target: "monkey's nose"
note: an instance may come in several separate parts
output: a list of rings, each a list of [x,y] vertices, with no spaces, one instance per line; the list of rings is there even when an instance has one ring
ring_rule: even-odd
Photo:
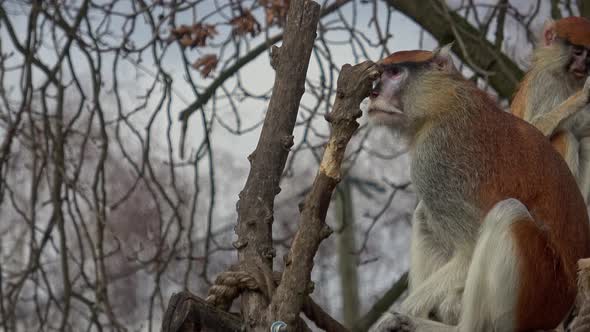
[[[376,80],[372,82],[372,89],[370,95],[371,98],[375,98],[379,95],[380,85],[380,80]]]

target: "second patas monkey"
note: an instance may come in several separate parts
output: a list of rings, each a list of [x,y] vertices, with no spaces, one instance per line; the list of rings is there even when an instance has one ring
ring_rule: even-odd
[[[487,95],[461,76],[453,65],[448,48],[438,51],[408,51],[395,53],[381,62],[383,72],[370,98],[369,115],[373,120],[400,131],[408,141],[412,158],[411,175],[420,203],[414,216],[410,276],[410,282],[415,284],[403,305],[404,314],[392,314],[377,327],[376,331],[458,331],[462,332],[485,331],[505,332],[550,329],[558,325],[571,307],[576,293],[576,261],[590,254],[590,228],[584,201],[566,164],[542,134],[528,123],[500,110]],[[435,314],[450,325],[429,320],[430,314]]]
[[[546,24],[544,29],[541,44],[534,52],[533,65],[521,83],[511,106],[511,113],[531,123],[550,139],[552,144],[564,158],[575,177],[586,202],[590,194],[590,110],[587,106],[590,98],[590,80],[585,85],[590,67],[590,21],[581,17],[568,17]]]

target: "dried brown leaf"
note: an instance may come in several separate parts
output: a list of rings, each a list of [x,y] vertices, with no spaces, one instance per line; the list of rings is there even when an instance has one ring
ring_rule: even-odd
[[[193,47],[206,46],[207,41],[217,35],[217,31],[214,25],[196,23],[191,26],[183,25],[179,27],[171,30],[171,39],[179,40],[182,46],[187,47]]]
[[[287,13],[289,6],[289,0],[259,0],[260,4],[265,8],[266,20],[266,24],[270,26],[273,25],[284,26],[286,19]]]
[[[205,46],[207,39],[211,39],[214,36],[218,34],[218,33],[214,25],[204,24],[199,23],[192,26],[192,35],[194,42],[195,40],[194,46]]]
[[[218,63],[218,59],[216,55],[214,54],[208,54],[201,57],[195,61],[192,65],[192,67],[200,72],[202,77],[208,77],[211,72],[215,69]]]
[[[260,31],[260,25],[250,11],[246,9],[242,9],[242,16],[237,16],[230,20],[230,24],[233,26],[232,32],[237,35],[243,35],[249,32],[253,37],[257,35]]]
[[[189,33],[190,33],[190,28],[186,25],[182,25],[179,27],[175,28],[171,30],[172,35],[173,35],[177,38],[181,38],[185,35]]]
[[[187,34],[188,35],[183,35],[181,39],[179,41],[182,46],[187,47],[192,46],[193,42],[192,38]]]

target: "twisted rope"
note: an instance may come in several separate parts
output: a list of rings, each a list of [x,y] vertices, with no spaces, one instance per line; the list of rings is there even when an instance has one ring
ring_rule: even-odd
[[[206,302],[219,308],[225,311],[229,310],[234,300],[245,290],[252,291],[260,291],[267,299],[270,302],[275,289],[281,279],[282,274],[279,272],[262,269],[258,267],[251,267],[246,270],[234,265],[229,270],[219,274],[215,281],[213,286],[209,289]],[[346,328],[328,314],[307,295],[302,308],[303,313],[320,328],[328,332],[349,332]],[[277,332],[282,325],[274,325]],[[308,286],[309,290],[313,290],[313,284]]]
[[[217,277],[213,286],[209,290],[206,300],[208,303],[227,311],[231,305],[234,299],[238,297],[243,290],[257,291],[259,289],[256,280],[247,273],[243,271],[227,271],[222,273]]]
[[[272,295],[277,284],[280,280],[281,274],[278,272],[267,271],[257,267],[245,269],[241,269],[235,265],[228,270],[219,274],[215,281],[213,286],[209,289],[206,301],[211,304],[226,311],[230,308],[233,302],[244,290],[255,291],[259,291],[270,301]]]

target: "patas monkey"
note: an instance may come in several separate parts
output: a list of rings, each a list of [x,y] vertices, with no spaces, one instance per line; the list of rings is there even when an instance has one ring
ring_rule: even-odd
[[[586,203],[590,194],[590,108],[586,107],[590,97],[590,79],[585,85],[590,67],[590,21],[580,17],[567,17],[545,25],[540,46],[534,52],[533,65],[521,83],[511,106],[511,113],[531,123],[550,139],[552,144],[564,158],[575,177]]]
[[[411,291],[402,305],[404,314],[390,314],[376,327],[376,331],[408,331],[511,332],[553,328],[560,323],[572,305],[576,292],[576,260],[590,255],[590,228],[584,201],[566,164],[544,136],[530,124],[499,109],[490,97],[461,76],[452,63],[448,46],[434,52],[422,51],[404,51],[395,53],[380,62],[382,73],[370,97],[369,116],[375,121],[400,131],[409,144],[411,156],[411,177],[420,201],[414,216],[410,275]],[[439,317],[445,324],[428,319],[433,314]]]

